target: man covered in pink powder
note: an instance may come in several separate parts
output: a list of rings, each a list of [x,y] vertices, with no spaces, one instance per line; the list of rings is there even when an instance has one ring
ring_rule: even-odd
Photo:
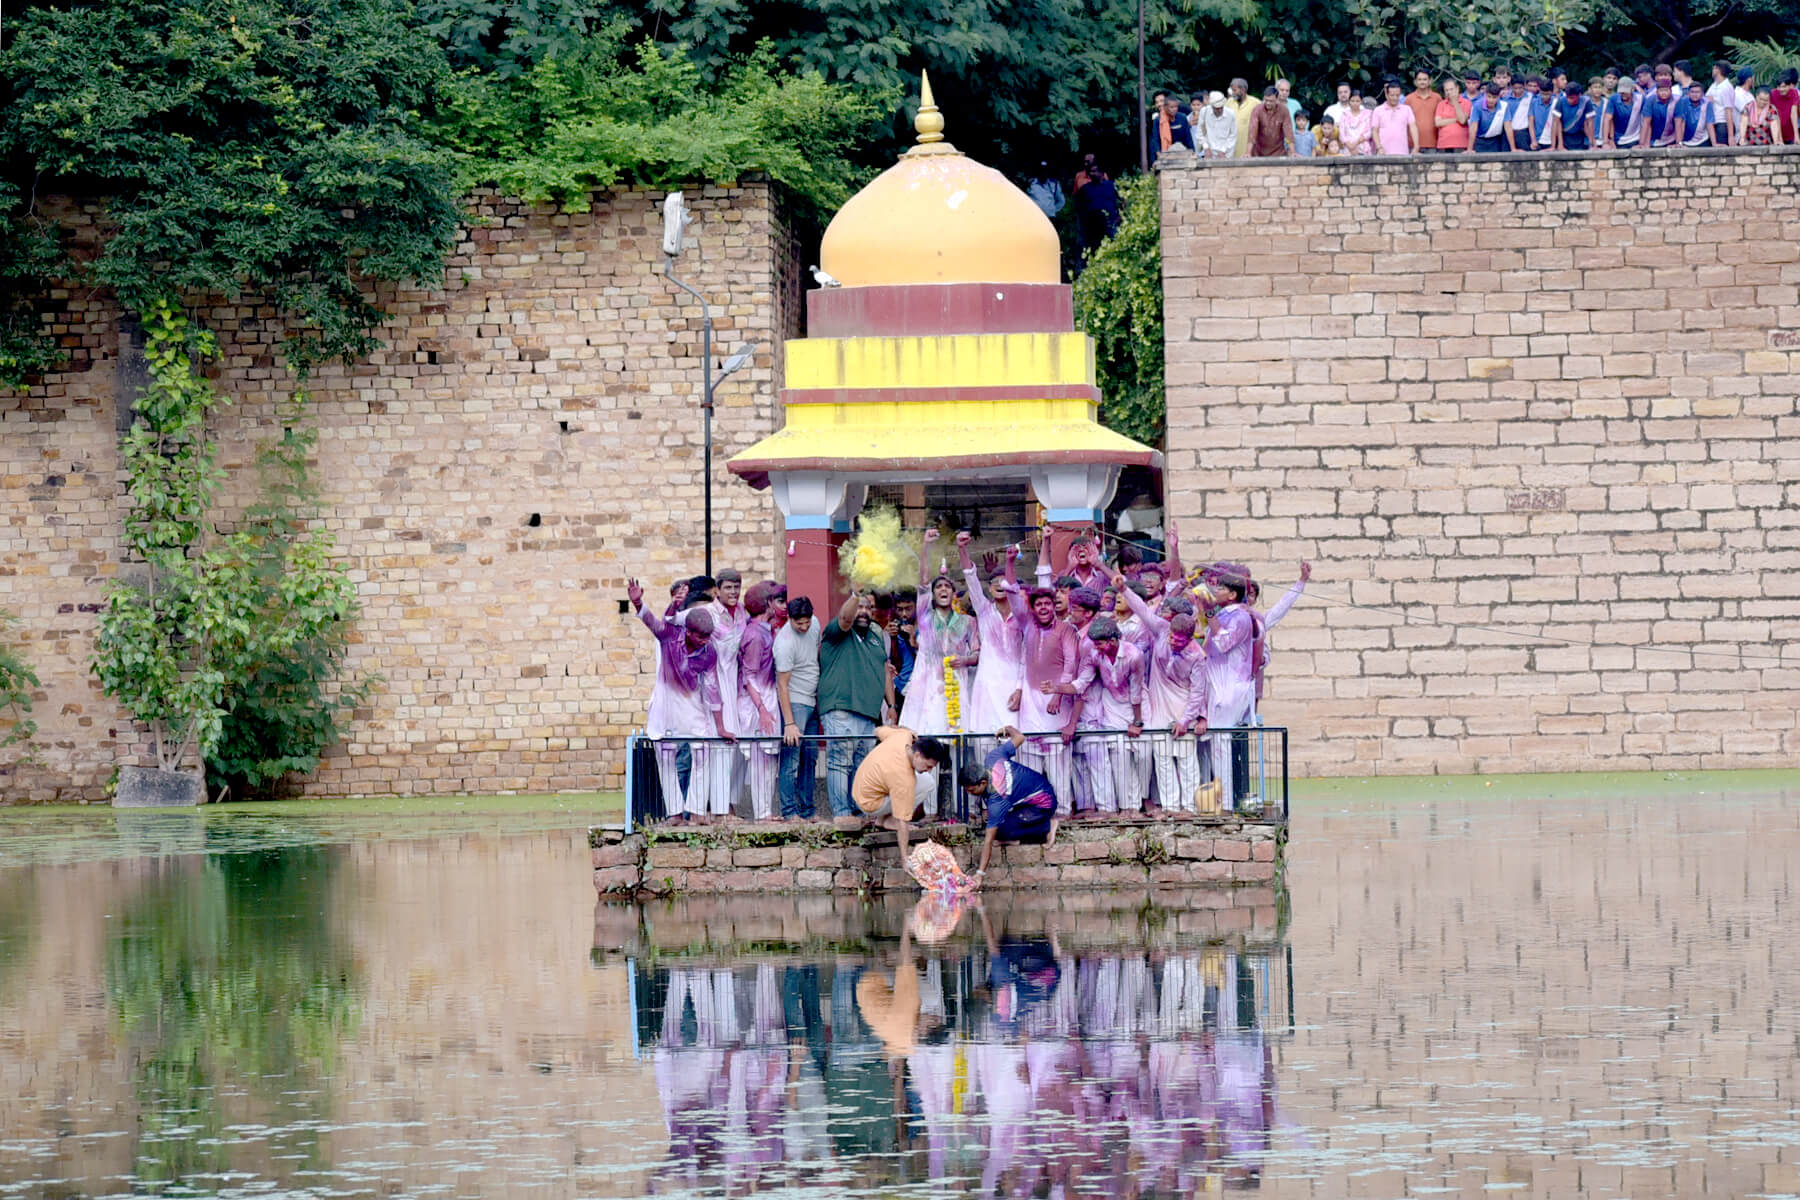
[[[1026,597],[1017,589],[1016,572],[1019,546],[1006,549],[1006,574],[1011,612],[1009,623],[1018,640],[1024,665],[1023,684],[1012,707],[1017,714],[1016,726],[1028,736],[1028,749],[1020,752],[1021,761],[1045,774],[1058,798],[1058,816],[1069,815],[1073,793],[1070,749],[1079,715],[1079,704],[1067,694],[1080,668],[1080,637],[1073,626],[1057,617],[1053,593],[1046,589],[1034,587]]]
[[[750,618],[739,640],[737,668],[737,733],[747,737],[776,737],[781,733],[780,706],[776,688],[773,644],[777,621],[785,614],[786,588],[772,581],[754,583],[745,595],[743,606]],[[741,750],[746,757],[753,820],[764,821],[772,818],[781,742],[772,740],[746,743]]]
[[[1081,706],[1078,730],[1126,730],[1125,735],[1079,737],[1075,750],[1078,802],[1084,794],[1097,812],[1141,811],[1147,788],[1149,759],[1148,744],[1142,740],[1142,708],[1145,691],[1145,657],[1139,646],[1125,641],[1112,617],[1098,617],[1086,625],[1083,666],[1076,680]]]
[[[733,735],[750,732],[739,727],[737,697],[739,693],[737,675],[739,642],[751,617],[741,600],[743,587],[741,573],[727,567],[716,575],[715,598],[703,606],[712,618],[717,659],[718,687],[726,701],[724,709],[724,729]],[[744,782],[744,766],[741,756],[735,751],[711,755],[711,802],[717,814],[730,814]]]
[[[656,743],[658,769],[666,815],[673,822],[705,818],[710,797],[710,769],[715,749],[704,743],[691,743],[690,789],[683,794],[677,762],[683,737],[730,737],[723,724],[716,668],[717,656],[711,614],[701,607],[687,611],[685,623],[666,621],[644,607],[641,583],[633,578],[628,581],[628,599],[657,642],[657,672],[648,707],[646,732]],[[735,749],[724,747],[724,751],[735,756]]]
[[[1203,653],[1195,638],[1196,622],[1191,601],[1186,596],[1172,596],[1160,607],[1169,613],[1165,616],[1124,585],[1122,577],[1115,581],[1140,624],[1147,663],[1143,719],[1148,728],[1170,730],[1154,736],[1152,752],[1159,802],[1170,813],[1190,813],[1196,810],[1195,792],[1201,781],[1196,746],[1186,735],[1204,728],[1188,715],[1195,690],[1204,691],[1205,682],[1200,669]]]
[[[1017,639],[998,602],[1005,596],[1006,585],[1004,577],[990,570],[991,580],[986,588],[968,550],[972,536],[965,530],[955,537],[969,600],[976,617],[978,638],[973,654],[975,669],[973,680],[963,700],[963,728],[990,738],[994,731],[1013,722],[1009,702],[1022,685],[1022,668]]]

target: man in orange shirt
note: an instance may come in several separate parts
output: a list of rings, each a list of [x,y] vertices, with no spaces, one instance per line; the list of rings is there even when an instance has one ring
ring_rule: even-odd
[[[1418,136],[1418,146],[1421,153],[1437,153],[1437,130],[1435,122],[1441,97],[1432,89],[1430,72],[1420,70],[1415,72],[1415,90],[1404,99],[1407,106],[1413,110]]]
[[[949,747],[935,738],[917,736],[912,730],[896,726],[881,726],[875,734],[879,744],[867,754],[855,773],[851,789],[853,802],[865,816],[896,832],[901,861],[906,862],[909,844],[909,824],[914,812],[917,776],[950,764]]]

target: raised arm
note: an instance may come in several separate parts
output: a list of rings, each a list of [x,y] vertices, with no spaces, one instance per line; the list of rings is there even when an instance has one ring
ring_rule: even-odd
[[[1168,578],[1185,578],[1185,573],[1180,558],[1177,523],[1172,516],[1167,516],[1165,523],[1166,564],[1169,569]]]
[[[1029,616],[1029,609],[1019,588],[1016,572],[1016,566],[1020,553],[1020,549],[1017,544],[1006,547],[1005,578],[1007,586],[1008,604],[1012,621],[1021,625]]]
[[[861,594],[860,589],[853,586],[844,603],[840,608],[836,618],[836,624],[841,632],[847,633],[852,629],[854,620],[860,603]]]
[[[921,552],[919,556],[919,579],[918,588],[919,592],[918,611],[922,613],[927,612],[930,602],[928,593],[931,576],[929,566],[931,550],[941,534],[936,527],[925,529]]]
[[[1114,581],[1115,588],[1124,599],[1132,611],[1155,637],[1162,637],[1167,633],[1169,622],[1158,615],[1152,607],[1129,586],[1122,575],[1115,574]]]
[[[659,616],[644,606],[642,585],[638,579],[628,579],[628,600],[647,629],[660,640],[663,636],[666,628],[666,622]]]
[[[1311,576],[1311,563],[1303,562],[1300,568],[1299,579],[1286,592],[1269,611],[1263,622],[1265,630],[1272,628],[1281,621],[1303,593],[1306,585]]]

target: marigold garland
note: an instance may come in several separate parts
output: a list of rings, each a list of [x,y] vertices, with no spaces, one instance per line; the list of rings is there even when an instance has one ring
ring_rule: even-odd
[[[946,656],[943,661],[943,672],[947,722],[951,733],[961,733],[960,681],[953,667],[954,657]]]

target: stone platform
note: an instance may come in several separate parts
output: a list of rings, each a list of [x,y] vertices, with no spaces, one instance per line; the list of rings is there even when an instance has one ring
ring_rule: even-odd
[[[594,827],[589,834],[596,890],[603,894],[623,896],[771,892],[874,893],[915,887],[901,867],[893,832],[866,829],[859,820],[804,824],[746,823],[718,826],[655,827],[628,834],[617,828]],[[1054,845],[997,847],[985,881],[986,890],[1049,887],[1158,887],[1204,884],[1271,886],[1280,876],[1288,832],[1284,824],[1228,814],[1175,819],[1164,816],[1126,816],[1064,822]],[[915,827],[914,841],[928,836],[949,846],[968,870],[978,856],[982,830],[959,824]]]
[[[897,891],[852,899],[828,894],[793,894],[752,905],[727,895],[693,895],[634,900],[604,895],[597,901],[592,958],[597,965],[627,957],[642,965],[736,967],[752,963],[792,964],[870,955],[896,942],[920,897]],[[1015,890],[982,901],[996,927],[1027,934],[1056,931],[1061,949],[1069,953],[1183,953],[1219,944],[1250,950],[1280,947],[1286,932],[1286,904],[1281,892],[1272,884],[1235,887],[1191,887]],[[970,941],[981,936],[973,922],[958,927],[958,937]]]

